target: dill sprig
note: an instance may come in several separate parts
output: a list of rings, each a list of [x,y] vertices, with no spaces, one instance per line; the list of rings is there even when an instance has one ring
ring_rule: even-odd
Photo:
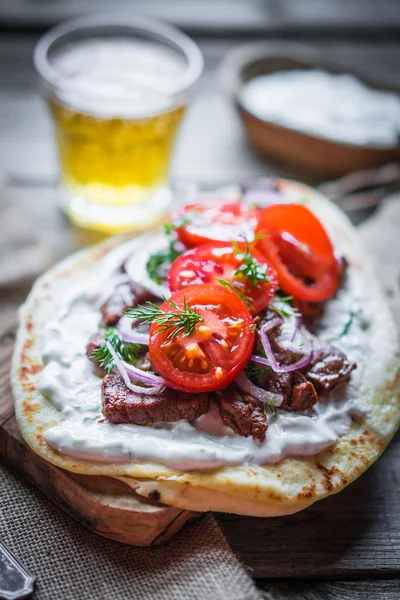
[[[330,342],[338,341],[349,333],[349,331],[354,321],[358,314],[358,311],[352,309],[350,312],[348,320],[345,323],[341,332],[338,336],[329,339]]]
[[[352,310],[350,313],[349,319],[347,321],[344,326],[342,331],[339,336],[339,339],[347,335],[353,322],[356,315],[356,312]]]
[[[153,281],[159,285],[163,283],[167,277],[169,269],[174,260],[180,256],[183,252],[183,248],[178,250],[177,245],[177,240],[174,234],[175,230],[188,224],[190,221],[185,218],[181,218],[180,220],[174,223],[164,223],[164,231],[168,238],[168,247],[164,250],[151,254],[147,263],[146,268],[149,276]]]
[[[146,305],[129,310],[127,313],[130,317],[141,320],[145,324],[158,323],[157,331],[162,333],[169,332],[167,337],[171,339],[181,333],[186,337],[190,336],[194,331],[197,324],[201,323],[203,319],[196,311],[192,309],[184,296],[183,308],[179,307],[174,301],[164,299],[176,312],[167,312],[160,309],[162,308],[151,302],[147,302]]]
[[[111,373],[114,368],[114,360],[105,342],[109,342],[120,359],[130,363],[135,363],[139,352],[140,346],[136,344],[125,342],[121,337],[115,327],[107,327],[102,340],[99,345],[95,348],[90,357],[94,361],[98,362],[99,366],[109,373]]]
[[[245,305],[245,306],[250,309],[254,306],[253,305],[249,298],[244,294],[237,289],[234,284],[223,279],[217,279],[218,282],[224,287],[230,291],[234,292],[242,301]]]
[[[248,378],[254,383],[259,386],[261,386],[263,382],[266,373],[272,368],[267,365],[260,364],[253,361],[250,361],[246,367],[245,371]]]
[[[240,255],[241,265],[234,273],[235,276],[243,277],[250,281],[254,288],[257,286],[258,282],[269,282],[270,280],[266,272],[266,265],[258,262],[252,255],[250,251],[250,244],[246,239],[246,248],[244,252],[238,246],[237,242],[232,242],[236,257]]]
[[[248,378],[256,385],[263,388],[263,383],[267,372],[271,370],[271,367],[257,363],[251,360],[246,367],[245,371]],[[277,407],[271,403],[265,402],[264,406],[264,410],[267,414],[270,413],[275,418],[277,414]]]
[[[167,249],[151,254],[147,263],[146,267],[149,277],[156,283],[160,285],[166,278],[170,267],[173,261],[183,253],[176,248],[176,240],[170,240]]]
[[[264,410],[266,414],[270,413],[275,418],[277,415],[277,410],[278,410],[277,406],[274,405],[266,402],[264,405]]]

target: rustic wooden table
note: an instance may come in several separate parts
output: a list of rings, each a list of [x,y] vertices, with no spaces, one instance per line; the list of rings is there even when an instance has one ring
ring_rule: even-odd
[[[246,179],[270,172],[273,168],[261,161],[247,145],[234,110],[218,83],[218,66],[228,52],[242,42],[266,37],[306,42],[327,55],[362,71],[367,75],[400,85],[400,15],[393,0],[375,3],[370,0],[328,3],[303,2],[304,13],[294,1],[258,3],[254,0],[234,3],[235,11],[226,11],[227,2],[204,3],[194,16],[171,3],[169,15],[163,14],[166,5],[155,0],[149,4],[150,12],[172,18],[195,35],[205,55],[205,71],[179,136],[172,172],[175,179],[196,181],[207,186]],[[371,598],[400,599],[400,524],[398,516],[400,505],[400,484],[398,472],[400,461],[399,439],[390,446],[385,456],[358,481],[336,497],[332,497],[297,515],[269,520],[222,515],[217,517],[233,549],[251,570],[258,583],[275,599],[341,599],[364,600]],[[36,78],[32,63],[32,50],[39,36],[35,30],[77,10],[77,2],[56,3],[48,11],[39,1],[34,11],[31,4],[18,0],[13,9],[6,2],[0,4],[0,70],[0,168],[6,179],[14,202],[29,220],[48,249],[50,260],[56,261],[79,247],[96,241],[98,236],[74,229],[58,210],[56,204],[57,162],[53,142],[50,118],[38,93]],[[0,295],[1,320],[7,319],[27,291],[17,288]],[[26,7],[24,19],[15,7]]]

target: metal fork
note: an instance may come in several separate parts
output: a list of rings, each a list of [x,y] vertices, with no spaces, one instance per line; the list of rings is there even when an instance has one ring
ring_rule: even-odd
[[[5,600],[18,600],[29,597],[33,592],[36,579],[21,563],[5,544],[0,539],[0,599]]]

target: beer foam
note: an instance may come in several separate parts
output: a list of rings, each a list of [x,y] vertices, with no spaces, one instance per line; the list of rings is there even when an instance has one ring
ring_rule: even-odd
[[[121,37],[102,39],[89,39],[66,44],[51,57],[51,64],[58,77],[57,93],[60,101],[69,108],[95,116],[106,118],[142,118],[163,112],[170,109],[177,104],[176,94],[182,82],[187,66],[183,57],[173,50],[155,42],[141,41]]]

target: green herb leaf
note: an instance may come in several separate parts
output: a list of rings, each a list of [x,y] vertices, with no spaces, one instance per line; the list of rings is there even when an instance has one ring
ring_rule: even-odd
[[[271,413],[274,418],[277,416],[277,412],[278,408],[274,405],[270,404],[266,402],[264,405],[264,410],[266,414]]]
[[[187,218],[182,217],[182,218],[175,222],[167,223],[164,224],[164,230],[166,235],[169,236],[177,229],[184,227],[190,223],[190,220]]]
[[[257,363],[251,360],[246,367],[245,372],[248,378],[256,385],[262,387],[265,376],[267,372],[271,370],[271,367]],[[273,404],[265,402],[264,406],[264,410],[267,414],[270,413],[275,418],[277,414],[277,407]]]
[[[159,285],[163,283],[167,277],[168,271],[173,261],[183,253],[176,249],[176,240],[171,240],[167,249],[150,255],[149,259],[146,266],[149,277],[156,283]]]
[[[293,307],[291,303],[294,297],[291,296],[275,296],[271,302],[270,301],[269,307],[276,312],[281,316],[285,318],[298,314],[298,311]]]
[[[244,237],[246,244],[246,248],[244,252],[238,246],[237,242],[232,242],[236,256],[241,256],[240,260],[242,263],[238,269],[234,273],[235,276],[243,277],[250,281],[254,288],[256,287],[259,281],[269,282],[270,280],[266,272],[266,265],[260,263],[251,255],[249,242]]]
[[[331,342],[340,340],[342,338],[348,334],[351,327],[354,321],[358,314],[358,310],[351,310],[350,313],[349,317],[344,326],[340,334],[337,336],[328,340]]]
[[[242,301],[246,306],[246,307],[250,309],[254,306],[253,305],[249,298],[244,294],[237,289],[233,284],[223,279],[217,279],[218,282],[224,287],[230,291],[234,292]]]
[[[271,370],[272,367],[251,361],[247,365],[245,371],[248,378],[255,384],[259,386],[261,385],[267,372]]]
[[[126,314],[133,318],[141,320],[144,324],[158,323],[157,331],[162,332],[168,332],[168,338],[173,338],[181,332],[185,337],[189,337],[194,331],[197,324],[201,323],[203,319],[196,311],[191,309],[190,305],[184,296],[184,304],[183,308],[178,307],[173,301],[164,299],[176,312],[164,312],[160,307],[150,301],[145,305],[129,310]]]
[[[92,359],[99,363],[99,366],[104,369],[110,374],[114,368],[114,360],[106,345],[106,341],[111,344],[119,358],[132,364],[136,362],[140,347],[138,344],[129,343],[124,341],[120,336],[117,329],[114,327],[107,327],[103,338],[99,345],[95,348],[90,357]]]

